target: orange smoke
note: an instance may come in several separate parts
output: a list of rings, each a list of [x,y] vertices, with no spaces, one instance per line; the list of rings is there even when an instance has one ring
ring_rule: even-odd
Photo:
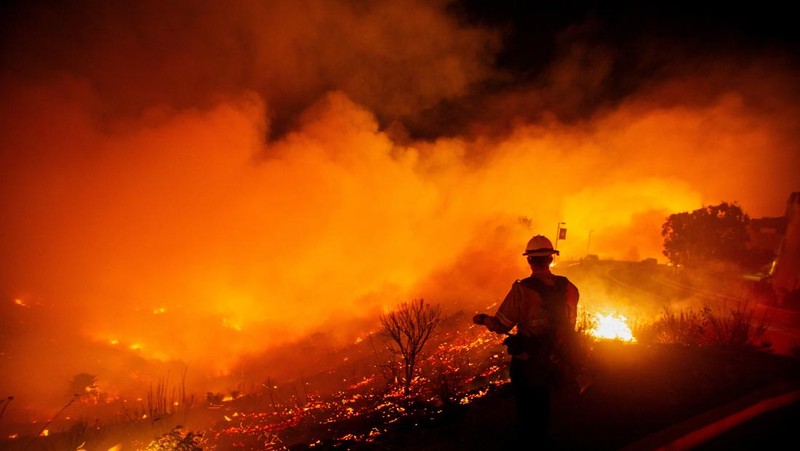
[[[752,216],[781,215],[787,193],[797,189],[800,153],[795,141],[796,99],[780,92],[796,78],[754,65],[747,73],[770,76],[774,88],[752,87],[745,73],[695,102],[694,89],[708,87],[689,78],[649,86],[646,92],[580,123],[564,123],[551,116],[537,121],[520,119],[505,133],[482,134],[478,119],[461,135],[425,141],[395,134],[401,126],[385,127],[378,118],[401,117],[462,93],[492,72],[481,53],[495,45],[494,34],[460,26],[432,7],[417,5],[424,14],[408,16],[396,1],[361,15],[340,5],[331,11],[312,10],[318,25],[269,22],[284,32],[249,35],[260,28],[248,21],[243,33],[253,39],[252,65],[216,52],[213,66],[192,42],[174,73],[159,71],[174,53],[155,53],[132,74],[107,59],[90,71],[92,54],[78,54],[71,68],[31,79],[7,75],[0,108],[0,174],[2,178],[0,293],[5,322],[0,381],[22,403],[49,408],[61,405],[67,382],[77,373],[95,374],[105,391],[134,392],[151,379],[188,369],[190,389],[206,391],[216,377],[244,371],[239,362],[312,333],[322,333],[331,345],[363,335],[379,311],[419,296],[450,310],[497,301],[526,269],[519,255],[531,234],[554,235],[558,222],[566,222],[568,238],[558,243],[562,261],[580,259],[586,252],[617,259],[661,258],[660,226],[669,214],[725,200],[739,202]],[[333,44],[317,33],[324,26],[341,30]],[[223,74],[217,85],[198,75],[219,67]],[[141,43],[129,42],[134,55],[148,54]],[[297,41],[315,58],[298,58]],[[156,80],[162,72],[176,78],[173,85]],[[724,73],[711,70],[701,75],[717,80]],[[294,9],[293,2],[278,2],[276,7]],[[272,140],[276,126],[288,131]],[[298,112],[286,126],[286,111]],[[273,17],[262,11],[249,20]],[[245,374],[254,382],[265,375]]]

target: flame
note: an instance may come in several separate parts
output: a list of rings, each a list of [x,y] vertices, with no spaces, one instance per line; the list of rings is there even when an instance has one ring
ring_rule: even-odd
[[[619,340],[629,342],[636,342],[636,339],[627,323],[627,319],[624,315],[607,314],[609,315],[596,314],[593,321],[594,325],[588,331],[589,335],[599,339]]]
[[[235,372],[258,382],[260,369],[276,378],[300,374],[300,356],[314,364],[333,353],[300,352],[259,367],[248,363],[325,330],[344,341],[402,300],[420,296],[461,310],[497,297],[526,268],[517,254],[534,229],[549,235],[559,219],[570,223],[569,238],[559,242],[559,267],[586,253],[635,261],[661,252],[660,227],[668,213],[692,210],[705,203],[734,198],[754,216],[778,214],[797,179],[796,94],[796,72],[765,64],[761,56],[744,70],[728,71],[728,58],[715,59],[703,72],[631,85],[644,89],[606,103],[586,93],[602,109],[562,115],[554,107],[585,107],[577,97],[584,88],[602,87],[610,60],[603,55],[584,61],[583,52],[570,51],[542,73],[547,79],[486,97],[471,88],[495,85],[496,68],[488,66],[501,43],[496,31],[452,20],[445,2],[414,2],[414,15],[394,0],[363,9],[341,1],[306,9],[300,2],[248,2],[224,12],[192,6],[191,27],[176,39],[144,7],[142,17],[131,17],[127,7],[108,6],[99,17],[105,25],[85,28],[83,18],[96,14],[90,6],[69,6],[55,28],[38,6],[9,20],[8,55],[22,55],[0,77],[0,165],[4,173],[2,246],[4,254],[0,293],[23,293],[3,310],[4,346],[0,385],[32,403],[40,416],[60,407],[60,386],[77,372],[99,374],[107,388],[134,396],[137,382],[169,373],[172,365],[188,364],[187,389],[205,392]],[[139,58],[93,58],[118,45]],[[182,5],[157,10],[173,21],[186,17]],[[458,99],[473,99],[481,108],[460,106],[439,109]],[[565,48],[594,48],[570,40],[595,33],[573,33]],[[572,69],[593,60],[600,66],[577,74]],[[79,36],[72,46],[58,45],[63,34]],[[238,39],[217,39],[234,25]],[[283,20],[287,11],[296,12],[298,20]],[[175,44],[150,49],[152,41]]]

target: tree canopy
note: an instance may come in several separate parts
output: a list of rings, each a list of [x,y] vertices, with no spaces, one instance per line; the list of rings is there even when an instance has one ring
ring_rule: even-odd
[[[706,206],[691,212],[683,212],[670,215],[662,227],[663,253],[672,264],[695,268],[713,262],[731,263],[747,269],[763,265],[763,255],[756,258],[756,254],[748,248],[749,237],[747,228],[751,218],[735,203],[723,202],[717,205]]]

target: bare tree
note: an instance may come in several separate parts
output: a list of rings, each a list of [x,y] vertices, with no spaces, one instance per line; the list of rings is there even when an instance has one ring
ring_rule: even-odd
[[[441,320],[440,309],[439,305],[433,306],[426,304],[423,298],[406,303],[401,303],[395,310],[381,316],[380,320],[383,327],[383,333],[390,338],[393,344],[389,349],[395,354],[401,356],[403,365],[404,375],[403,388],[405,396],[410,393],[411,383],[424,346]]]

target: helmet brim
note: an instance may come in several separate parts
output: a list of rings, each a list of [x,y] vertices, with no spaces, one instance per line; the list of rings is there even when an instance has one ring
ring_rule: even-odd
[[[543,249],[545,250],[539,249],[541,250],[535,250],[527,251],[521,255],[526,256],[535,256],[533,257],[542,256],[558,255],[561,253],[557,250],[549,249]]]

